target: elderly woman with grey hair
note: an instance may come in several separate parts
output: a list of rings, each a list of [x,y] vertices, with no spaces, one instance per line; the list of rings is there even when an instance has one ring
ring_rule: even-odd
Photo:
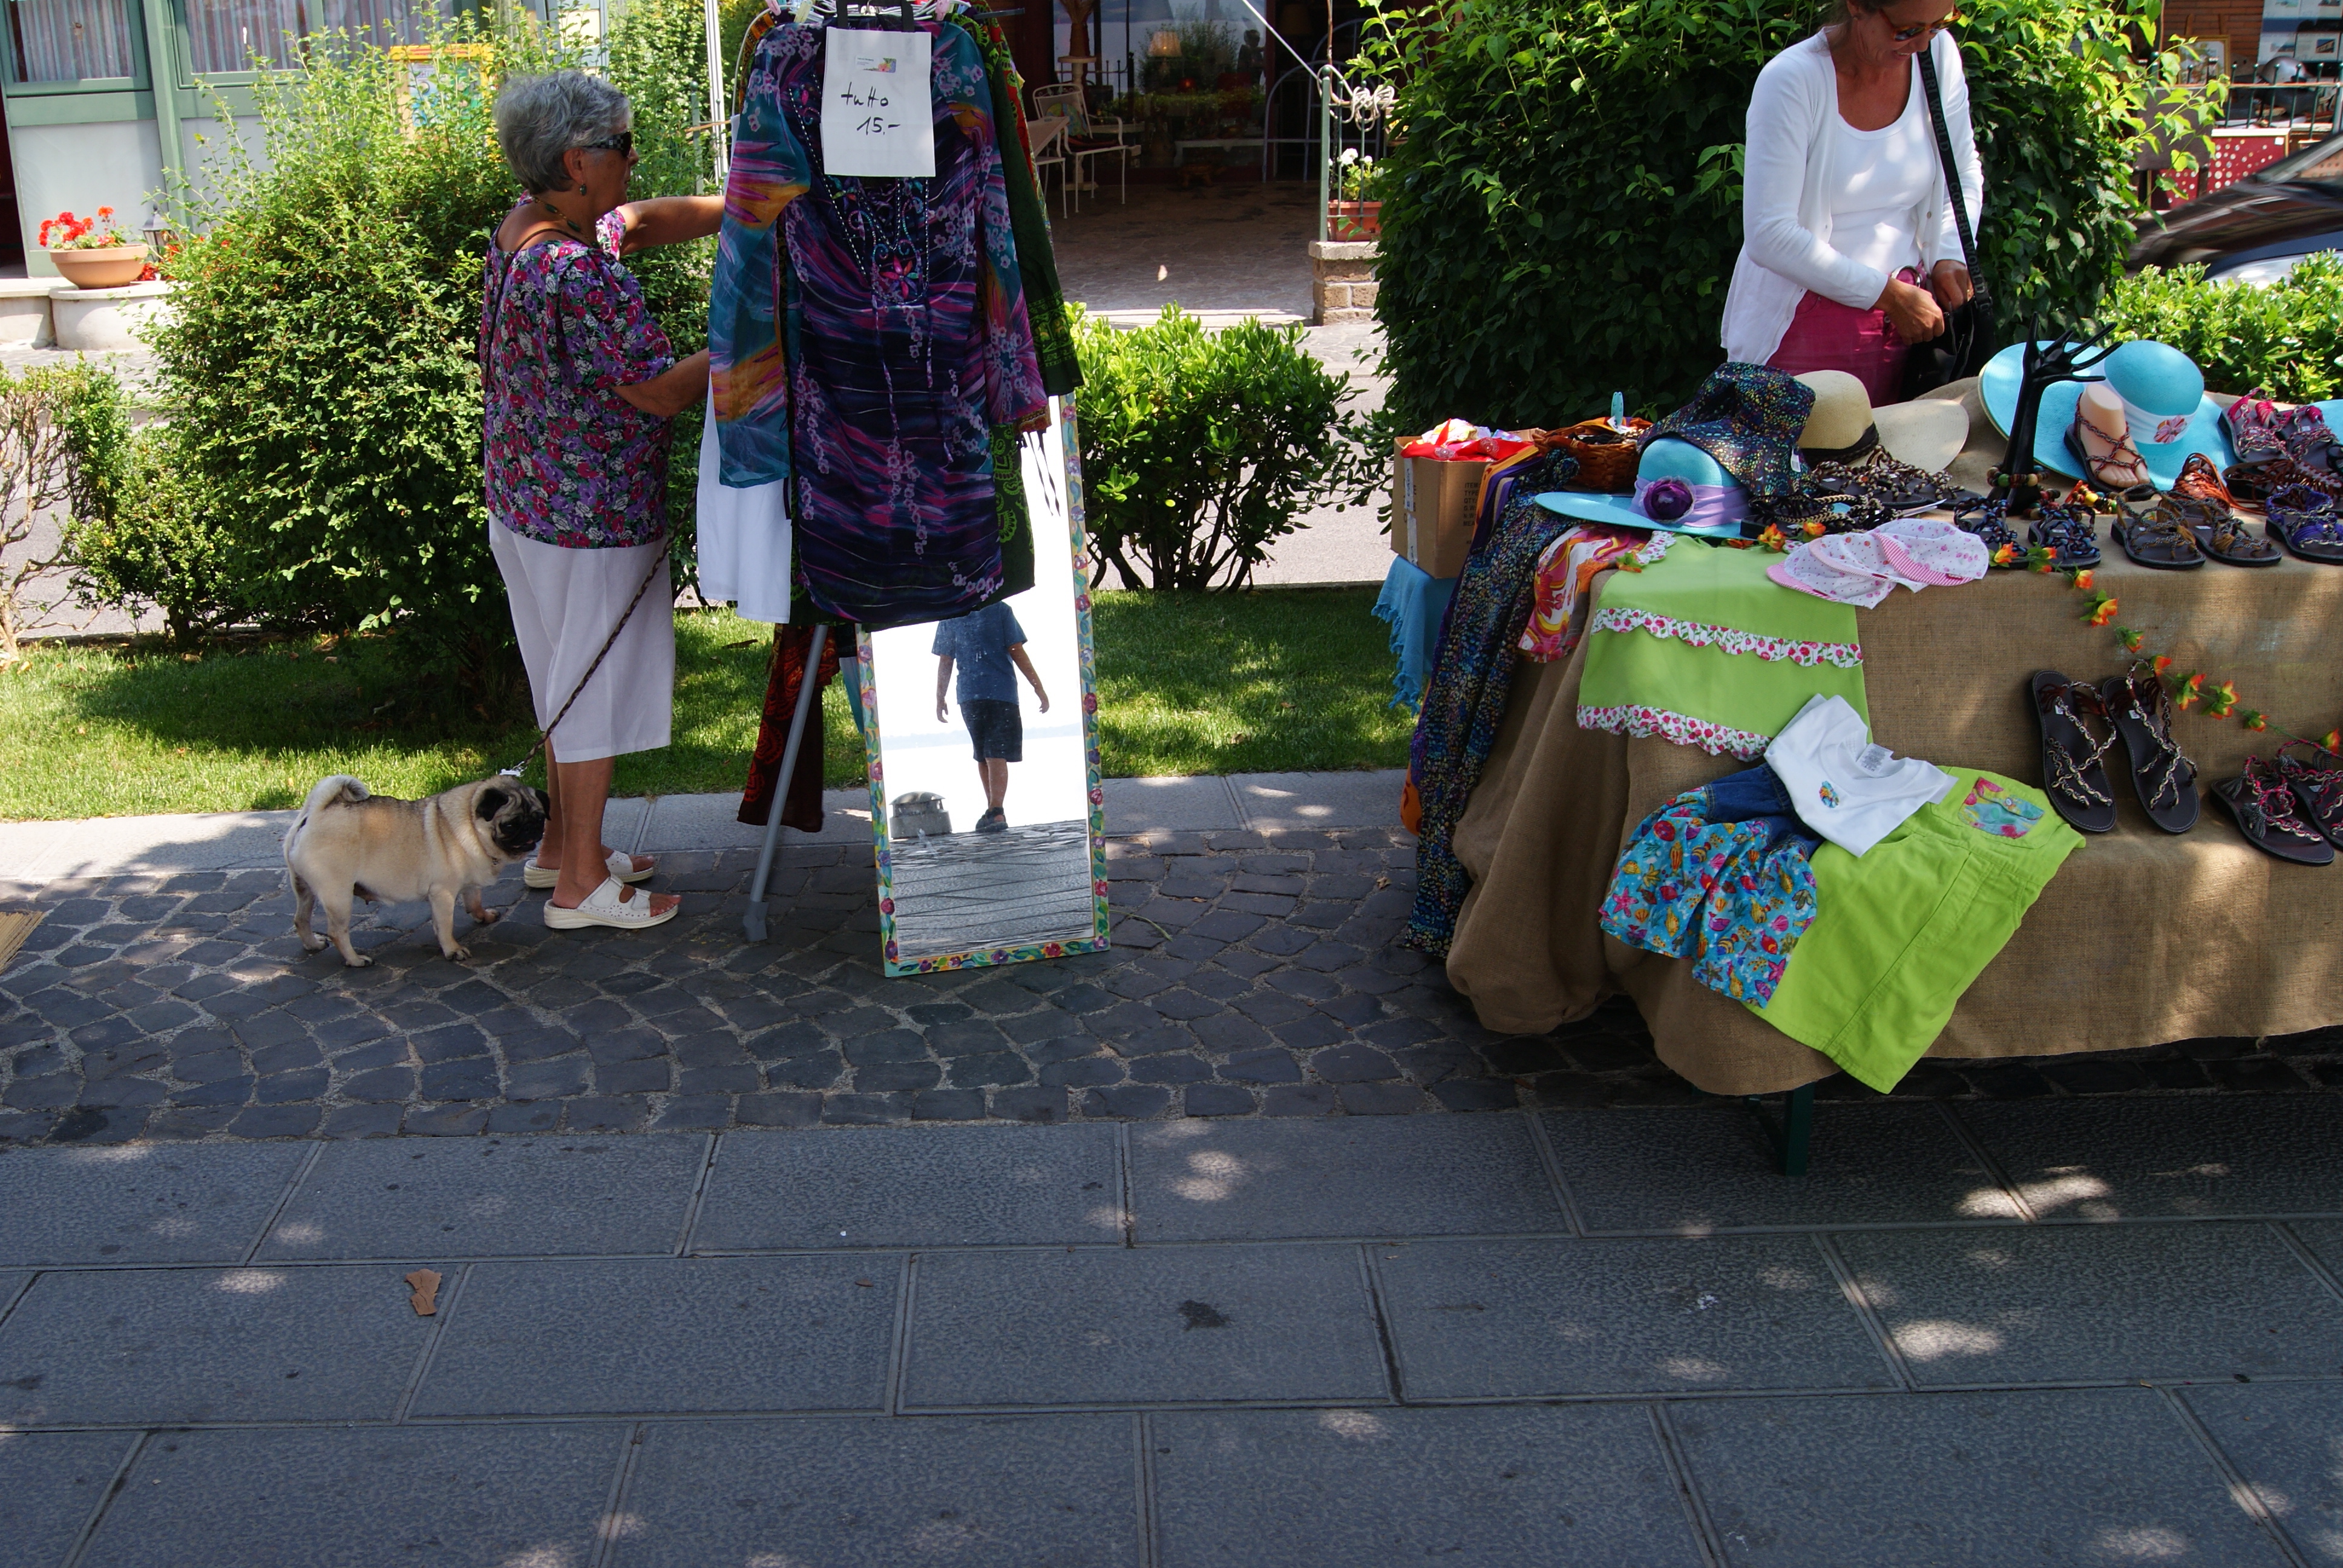
[[[505,582],[539,725],[548,729],[548,819],[543,845],[524,869],[528,886],[551,889],[543,919],[549,927],[650,927],[672,919],[679,900],[633,888],[653,873],[652,862],[604,845],[600,829],[617,755],[669,745],[673,689],[673,594],[667,566],[665,500],[671,417],[704,397],[709,373],[706,351],[677,360],[620,255],[715,234],[721,219],[720,196],[625,202],[634,155],[628,100],[612,85],[578,71],[513,80],[500,92],[494,115],[502,152],[528,195],[502,221],[488,251],[480,346],[485,399],[485,474],[491,545]]]

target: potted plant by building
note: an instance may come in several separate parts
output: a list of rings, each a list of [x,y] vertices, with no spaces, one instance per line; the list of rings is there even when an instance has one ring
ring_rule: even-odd
[[[1329,202],[1327,235],[1333,240],[1371,240],[1380,238],[1380,203],[1376,192],[1376,169],[1373,156],[1363,155],[1357,147],[1344,148],[1338,158],[1336,197]]]
[[[93,217],[78,217],[67,210],[40,224],[37,239],[62,276],[76,288],[94,289],[120,286],[138,281],[145,268],[147,246],[128,240],[115,222],[115,209],[101,205]]]

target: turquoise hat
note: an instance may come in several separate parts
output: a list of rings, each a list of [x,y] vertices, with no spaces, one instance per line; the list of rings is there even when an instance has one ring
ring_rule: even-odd
[[[2120,346],[2077,381],[2056,383],[2044,389],[2037,419],[2035,457],[2041,468],[2072,477],[2082,477],[2080,461],[2066,443],[2084,385],[2103,380],[2130,405],[2168,426],[2167,441],[2149,440],[2155,429],[2128,430],[2157,487],[2169,490],[2189,455],[2201,452],[2218,468],[2227,468],[2236,458],[2218,420],[2225,404],[2204,392],[2201,372],[2183,353],[2159,342],[2138,340]],[[1980,375],[1980,398],[1996,429],[2006,435],[2015,413],[2022,375],[2023,344],[2013,344],[1996,354]],[[2079,355],[2082,345],[2068,345]]]
[[[1747,493],[1708,452],[1682,439],[1663,436],[1645,444],[1639,461],[1633,497],[1579,491],[1551,491],[1535,496],[1537,505],[1560,515],[1621,527],[1665,530],[1714,538],[1739,538],[1747,511]],[[1665,498],[1649,498],[1654,487],[1667,479],[1679,482],[1690,495],[1690,508],[1674,516],[1654,517],[1644,509],[1648,500],[1666,512],[1670,504]]]

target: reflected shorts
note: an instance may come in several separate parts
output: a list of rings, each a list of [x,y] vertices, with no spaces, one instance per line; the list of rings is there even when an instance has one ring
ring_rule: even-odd
[[[973,756],[979,762],[990,759],[1021,763],[1022,733],[1021,707],[1017,702],[999,699],[972,699],[960,702],[961,713],[972,741]]]

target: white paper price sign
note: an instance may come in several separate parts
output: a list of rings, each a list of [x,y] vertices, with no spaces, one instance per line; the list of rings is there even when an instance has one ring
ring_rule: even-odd
[[[865,31],[833,27],[827,30],[821,134],[826,171],[840,176],[932,177],[935,172],[930,74],[931,36],[921,31]]]

